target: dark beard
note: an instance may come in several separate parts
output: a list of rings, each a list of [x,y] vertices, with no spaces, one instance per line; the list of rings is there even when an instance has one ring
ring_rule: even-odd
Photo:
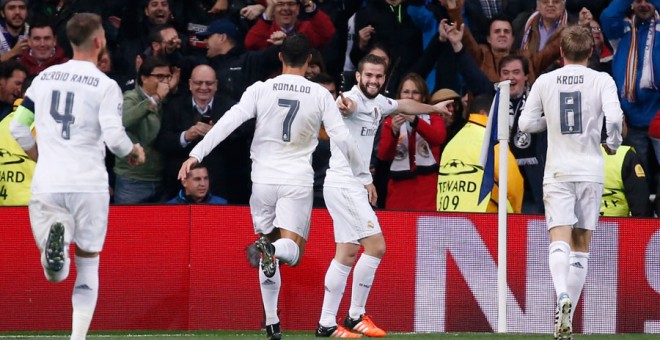
[[[367,99],[372,99],[377,97],[380,92],[379,90],[375,95],[370,94],[368,91],[367,87],[361,82],[359,84],[360,91],[361,90],[365,97],[369,98]]]

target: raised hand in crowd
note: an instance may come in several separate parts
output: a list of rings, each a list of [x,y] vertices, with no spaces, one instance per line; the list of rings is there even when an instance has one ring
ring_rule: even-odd
[[[590,10],[585,7],[584,7],[580,10],[579,15],[578,24],[581,25],[587,25],[593,20],[593,16]]]
[[[462,8],[464,4],[464,0],[439,0],[442,6],[448,9]]]
[[[415,116],[406,114],[397,114],[392,117],[392,132],[395,136],[399,136],[401,126],[407,121],[408,122],[413,122],[415,118]]]
[[[462,40],[464,32],[464,24],[461,24],[459,28],[455,25],[450,25],[444,22],[442,29],[448,40],[451,44],[454,52],[459,52],[463,47]]]
[[[368,46],[372,36],[375,32],[375,28],[371,25],[368,25],[359,30],[358,34],[359,40],[359,48],[362,50],[366,50],[367,46]]]
[[[245,18],[249,20],[254,20],[258,18],[265,10],[266,9],[263,5],[259,4],[254,4],[256,5],[251,5],[243,7],[240,11],[240,15]]]
[[[267,39],[268,42],[274,45],[281,45],[286,37],[288,35],[282,31],[275,31],[270,35],[269,39]]]
[[[180,79],[181,71],[179,67],[172,67],[172,76],[169,81],[168,84],[169,88],[169,92],[176,92],[177,89],[179,84]]]
[[[229,7],[228,0],[217,0],[213,6],[208,12],[213,14],[216,13],[220,13],[226,11],[228,8]]]

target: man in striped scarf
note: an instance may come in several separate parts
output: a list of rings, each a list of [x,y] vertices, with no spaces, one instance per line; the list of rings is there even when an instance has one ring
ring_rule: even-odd
[[[613,0],[601,15],[602,30],[614,48],[614,53],[612,65],[612,74],[618,89],[621,103],[628,125],[628,134],[623,143],[635,148],[650,180],[657,171],[657,163],[653,155],[653,148],[648,133],[648,127],[660,105],[660,23],[657,9],[660,4],[660,0]],[[632,9],[633,17],[627,17],[628,9]]]

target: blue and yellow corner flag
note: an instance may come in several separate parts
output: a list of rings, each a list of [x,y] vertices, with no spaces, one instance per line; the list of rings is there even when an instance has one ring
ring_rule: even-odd
[[[478,203],[480,204],[488,195],[492,190],[494,183],[494,148],[498,141],[498,117],[500,94],[500,89],[498,86],[489,114],[480,157],[480,164],[484,169],[482,181],[480,190]]]

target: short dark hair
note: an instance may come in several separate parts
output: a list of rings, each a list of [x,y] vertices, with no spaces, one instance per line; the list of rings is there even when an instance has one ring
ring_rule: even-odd
[[[101,18],[99,15],[92,13],[77,13],[66,23],[66,34],[68,39],[73,46],[80,46],[88,42],[88,41],[96,31],[102,28],[102,23]]]
[[[155,56],[149,56],[144,59],[138,70],[138,78],[137,76],[138,85],[142,85],[141,76],[150,76],[156,67],[170,67],[170,63],[166,60]]]
[[[303,66],[312,52],[312,46],[308,38],[304,34],[298,33],[294,33],[294,34],[287,36],[284,40],[281,47],[281,51],[283,62],[288,66],[295,67],[299,67]]]
[[[483,110],[484,111],[489,112],[493,102],[494,98],[494,93],[483,93],[473,98],[470,104],[469,109],[469,113],[478,113]]]
[[[515,54],[510,54],[503,57],[498,64],[498,70],[500,70],[506,65],[514,61],[519,61],[521,62],[524,74],[527,75],[529,74],[529,62],[527,58],[521,55]]]
[[[38,17],[34,21],[30,23],[28,30],[28,36],[31,37],[33,29],[40,28],[50,28],[53,33],[54,36],[55,34],[53,27],[52,27],[47,19],[42,17]]]
[[[362,58],[358,64],[357,70],[361,73],[364,67],[364,64],[368,63],[372,64],[381,65],[386,69],[387,69],[387,65],[385,61],[382,57],[377,56],[373,54],[368,54]]]
[[[8,79],[12,76],[15,71],[19,71],[24,72],[27,76],[29,73],[26,67],[15,59],[10,59],[6,61],[1,63],[0,64],[0,79]]]
[[[166,29],[170,28],[175,29],[175,28],[172,24],[166,23],[164,24],[160,24],[155,26],[150,29],[148,35],[148,39],[149,43],[154,42],[160,43],[163,42],[163,38],[161,32]]]
[[[514,33],[513,28],[513,24],[510,18],[502,14],[498,14],[494,16],[489,20],[488,28],[489,26],[489,32],[490,34],[490,29],[493,23],[497,21],[501,21],[509,23],[512,29],[512,36]]]

